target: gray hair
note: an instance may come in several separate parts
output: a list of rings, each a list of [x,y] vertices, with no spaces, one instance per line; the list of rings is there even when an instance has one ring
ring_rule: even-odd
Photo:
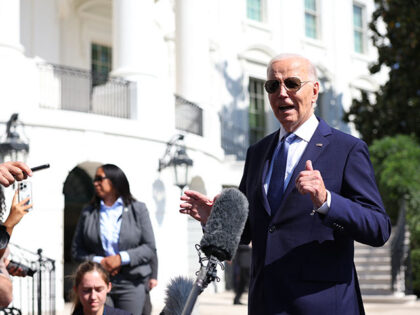
[[[271,59],[267,67],[267,76],[269,76],[269,73],[272,68],[272,64],[278,61],[286,59],[296,58],[304,60],[307,64],[308,75],[312,80],[316,81],[318,80],[316,68],[309,59],[306,58],[298,54],[290,53],[283,53],[278,55]]]

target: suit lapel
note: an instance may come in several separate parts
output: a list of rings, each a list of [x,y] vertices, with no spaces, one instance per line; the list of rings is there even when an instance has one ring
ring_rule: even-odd
[[[263,157],[261,165],[259,167],[259,179],[260,187],[259,191],[261,199],[263,202],[264,208],[268,215],[271,215],[271,210],[268,202],[267,195],[264,188],[264,183],[274,151],[278,143],[279,134],[280,132],[280,128],[278,131],[272,134],[271,139],[269,139],[269,144],[263,153]]]
[[[129,227],[130,222],[129,217],[128,218],[130,210],[131,210],[132,204],[127,205],[129,206],[124,205],[121,217],[121,224],[119,238],[118,246],[120,251],[125,249],[123,245],[123,244],[127,244],[125,240],[127,235],[127,232],[130,231],[130,225]]]

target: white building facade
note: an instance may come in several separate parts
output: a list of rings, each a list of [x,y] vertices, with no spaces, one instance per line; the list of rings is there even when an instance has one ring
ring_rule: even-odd
[[[32,179],[34,208],[15,229],[12,242],[32,251],[42,248],[44,255],[56,260],[56,309],[63,308],[65,275],[71,271],[69,245],[81,207],[88,202],[92,194],[91,180],[97,166],[110,162],[121,167],[129,178],[133,196],[147,204],[155,233],[159,260],[159,286],[153,291],[152,300],[161,304],[168,279],[178,275],[193,275],[199,266],[194,244],[199,242],[201,235],[200,225],[178,213],[180,190],[175,186],[172,166],[158,172],[158,162],[165,152],[168,141],[178,134],[183,134],[188,156],[195,162],[190,170],[189,187],[214,197],[225,186],[238,186],[247,146],[280,127],[272,114],[262,87],[266,76],[266,66],[271,58],[284,51],[307,56],[316,66],[321,84],[321,93],[316,112],[331,125],[346,132],[353,132],[340,119],[359,89],[375,91],[379,81],[369,75],[368,64],[377,58],[376,50],[370,44],[367,24],[374,9],[374,0],[297,0],[211,0],[0,0],[0,123],[2,130],[12,113],[18,113],[31,149],[26,161],[29,166],[50,163],[51,169],[34,174]],[[7,189],[9,200],[13,190]]]

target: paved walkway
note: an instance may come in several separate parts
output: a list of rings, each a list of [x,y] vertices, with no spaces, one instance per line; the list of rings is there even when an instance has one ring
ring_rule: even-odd
[[[199,311],[197,315],[247,315],[247,305],[233,305],[233,294],[230,290],[222,293],[215,293],[204,291],[198,298],[198,303]],[[389,303],[385,304],[369,303],[365,303],[366,315],[420,315],[420,301],[416,301],[408,304],[393,304]],[[162,305],[159,306],[155,305],[152,315],[159,315],[159,314],[163,307]],[[243,303],[247,301],[247,297],[245,294],[242,299]]]
[[[209,291],[204,291],[198,298],[197,302],[198,308],[198,312],[192,314],[195,315],[247,315],[247,305],[233,305],[233,294],[230,290],[222,293],[213,293]],[[420,315],[420,300],[406,304],[384,303],[365,303],[366,315]],[[65,308],[62,312],[58,312],[58,315],[69,315],[71,310],[71,306],[68,302]],[[159,315],[164,305],[154,305],[152,315]],[[245,294],[242,299],[243,303],[247,301],[247,297]]]

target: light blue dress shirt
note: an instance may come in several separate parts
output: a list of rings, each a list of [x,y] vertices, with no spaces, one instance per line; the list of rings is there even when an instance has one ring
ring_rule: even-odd
[[[319,122],[313,113],[312,116],[297,129],[293,133],[297,136],[293,142],[289,146],[283,189],[285,190],[290,181],[292,175],[295,168],[302,156],[319,123]],[[315,211],[325,214],[328,212],[330,206],[331,200],[330,192],[327,189],[327,201],[319,208]],[[266,193],[267,193],[272,174],[273,168],[272,162],[270,166],[264,181],[264,188]],[[281,125],[279,139],[279,143],[283,137],[287,135],[287,133]]]
[[[130,263],[130,259],[129,254],[125,251],[119,251],[118,245],[122,219],[122,214],[125,209],[123,201],[121,197],[119,197],[112,206],[106,206],[101,199],[100,206],[100,235],[101,239],[103,248],[106,256],[110,256],[120,254],[122,266]],[[99,256],[95,256],[92,260],[99,263],[105,257]]]

